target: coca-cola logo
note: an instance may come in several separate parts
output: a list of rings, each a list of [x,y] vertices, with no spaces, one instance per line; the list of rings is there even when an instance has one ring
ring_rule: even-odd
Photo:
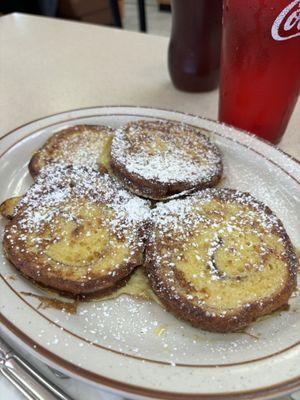
[[[300,35],[300,0],[295,0],[290,3],[287,7],[283,9],[274,22],[272,28],[271,33],[274,40],[281,41],[293,38]]]

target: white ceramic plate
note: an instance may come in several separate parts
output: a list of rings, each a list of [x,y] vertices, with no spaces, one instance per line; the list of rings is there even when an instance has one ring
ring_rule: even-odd
[[[178,320],[156,304],[123,296],[116,300],[82,304],[76,315],[70,315],[59,310],[49,309],[38,309],[39,301],[35,298],[24,296],[21,291],[41,294],[41,290],[20,276],[0,252],[0,310],[1,329],[13,339],[20,342],[49,364],[74,376],[135,398],[194,399],[265,398],[285,393],[300,388],[300,295],[291,299],[289,311],[279,313],[254,324],[245,333],[225,334],[213,334],[196,329]],[[300,212],[299,208],[300,190],[300,167],[297,162],[270,145],[236,129],[202,118],[175,112],[148,108],[130,107],[97,107],[58,114],[32,122],[9,133],[0,140],[0,201],[14,195],[22,194],[31,183],[27,165],[33,151],[40,147],[53,132],[79,123],[106,124],[117,127],[131,120],[143,118],[166,119],[180,121],[212,131],[211,136],[224,153],[225,179],[221,185],[248,191],[271,207],[282,220],[294,244],[300,248]],[[5,224],[1,220],[1,231]]]

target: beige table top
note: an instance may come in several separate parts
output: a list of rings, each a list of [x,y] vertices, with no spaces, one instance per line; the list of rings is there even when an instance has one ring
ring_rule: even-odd
[[[76,108],[100,105],[131,105],[152,106],[177,110],[196,114],[215,119],[217,118],[218,93],[192,94],[180,92],[173,88],[168,75],[167,66],[167,53],[168,39],[166,38],[85,24],[21,14],[12,14],[0,18],[0,136],[20,125],[51,114]],[[300,102],[299,100],[280,147],[300,160]]]

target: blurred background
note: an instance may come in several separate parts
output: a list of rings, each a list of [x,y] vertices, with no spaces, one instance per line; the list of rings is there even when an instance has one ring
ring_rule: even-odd
[[[108,26],[113,26],[128,30],[147,32],[154,34],[165,36],[169,36],[171,25],[170,0],[0,0],[0,14],[4,14],[14,12],[19,12],[49,16],[57,18],[61,18]]]

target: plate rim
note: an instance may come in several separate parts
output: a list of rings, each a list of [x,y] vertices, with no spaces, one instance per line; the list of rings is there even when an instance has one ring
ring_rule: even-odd
[[[106,386],[116,390],[139,395],[151,397],[158,397],[168,399],[212,399],[238,399],[264,397],[271,396],[275,391],[276,395],[300,388],[300,376],[273,385],[245,391],[221,393],[201,393],[201,394],[161,391],[125,383],[109,378],[77,366],[53,353],[37,343],[18,328],[0,312],[0,322],[15,336],[28,346],[33,353],[44,358],[66,370],[72,374],[85,380]],[[259,141],[263,142],[268,146],[278,151],[291,160],[300,165],[300,161],[266,140],[248,132],[230,125],[221,123],[218,121],[197,115],[169,109],[145,106],[119,105],[106,105],[102,106],[83,107],[52,114],[31,121],[21,125],[6,133],[0,139],[0,145],[2,140],[20,129],[32,124],[55,116],[87,110],[112,108],[113,109],[144,109],[168,112],[205,120],[221,124],[226,127],[235,129]],[[299,184],[300,182],[274,161],[267,159],[279,167]],[[260,153],[255,149],[250,149],[256,152],[261,156],[267,157]],[[276,390],[281,388],[281,393]]]
[[[300,160],[281,149],[276,145],[261,137],[254,134],[244,129],[235,127],[234,125],[222,122],[219,121],[219,120],[206,117],[200,115],[172,109],[160,107],[148,106],[124,105],[117,105],[112,105],[88,106],[57,112],[57,113],[48,114],[42,117],[31,120],[30,121],[20,125],[13,129],[3,134],[0,138],[0,142],[5,138],[16,131],[27,126],[31,124],[48,118],[53,117],[64,114],[71,113],[78,111],[94,109],[107,108],[122,108],[145,109],[163,111],[168,112],[172,112],[180,114],[187,116],[194,117],[217,123],[229,128],[235,129],[257,140],[258,140],[275,149],[300,165]]]
[[[5,317],[0,312],[0,323],[5,322],[5,328],[19,339],[26,348],[39,359],[46,360],[63,372],[66,371],[72,376],[83,380],[91,384],[101,385],[120,393],[131,394],[146,397],[153,399],[178,400],[243,400],[263,398],[269,398],[276,394],[277,397],[300,389],[300,376],[279,383],[271,386],[267,386],[245,391],[220,393],[186,393],[166,391],[160,391],[118,381],[87,370],[68,361],[53,353],[42,346],[25,334]]]

